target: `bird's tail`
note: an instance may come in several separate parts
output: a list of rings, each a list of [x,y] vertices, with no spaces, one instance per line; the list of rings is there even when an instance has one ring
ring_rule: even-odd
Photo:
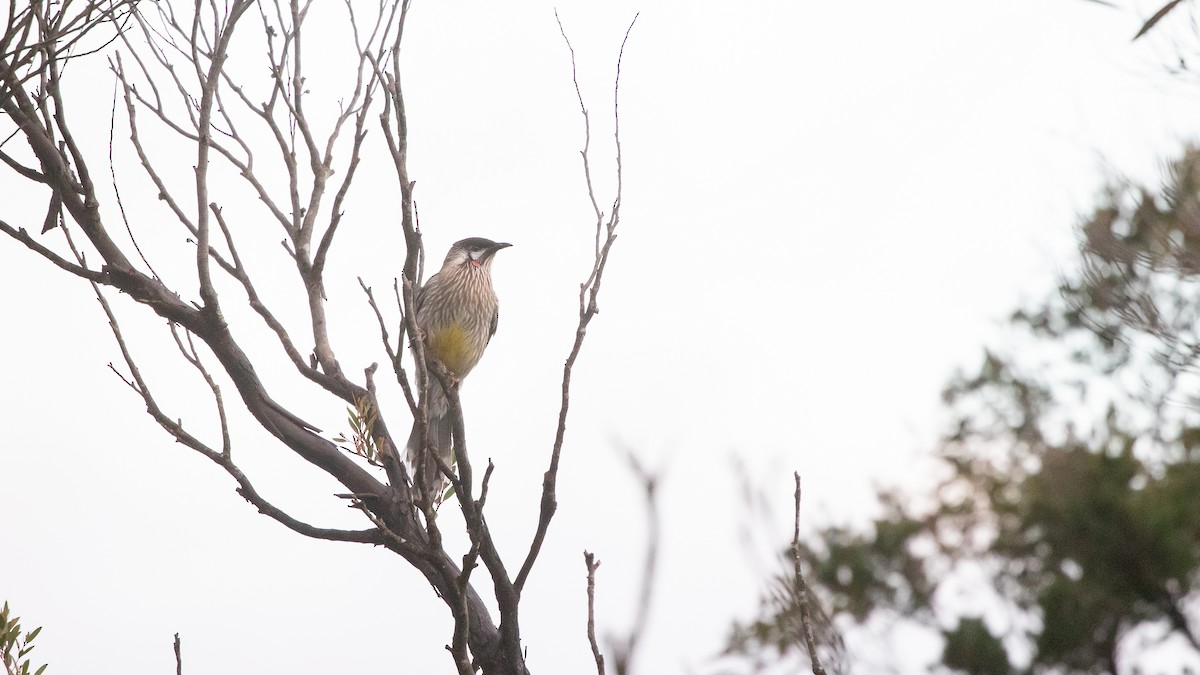
[[[449,482],[442,474],[434,457],[440,457],[446,465],[453,467],[453,456],[449,407],[444,395],[438,390],[431,398],[429,408],[429,454],[424,456],[421,451],[423,443],[418,426],[415,420],[407,444],[407,459],[417,486],[424,486],[426,496],[434,505],[440,500]]]

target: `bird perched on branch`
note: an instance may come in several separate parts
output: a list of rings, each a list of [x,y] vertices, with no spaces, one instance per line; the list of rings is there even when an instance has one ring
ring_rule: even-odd
[[[440,271],[429,278],[416,296],[416,322],[425,341],[427,352],[443,364],[458,381],[465,377],[479,361],[498,325],[498,300],[492,285],[491,268],[495,253],[511,245],[473,236],[457,242],[451,246]],[[415,420],[407,445],[407,456],[415,475],[420,475],[430,501],[439,497],[446,484],[433,457],[440,457],[448,466],[453,464],[449,402],[437,378],[430,375],[428,394],[429,454],[425,462],[421,453],[424,442]]]

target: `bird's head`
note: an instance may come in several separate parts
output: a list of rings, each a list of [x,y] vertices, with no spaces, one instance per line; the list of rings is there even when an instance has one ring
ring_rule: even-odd
[[[444,268],[448,269],[462,266],[471,269],[488,269],[495,253],[501,249],[511,246],[509,243],[497,242],[481,237],[471,237],[459,241],[451,246],[444,263]]]

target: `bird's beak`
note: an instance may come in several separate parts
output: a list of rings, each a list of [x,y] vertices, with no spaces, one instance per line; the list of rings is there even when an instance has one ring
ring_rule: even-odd
[[[490,257],[503,248],[507,248],[513,245],[509,243],[500,242],[494,244],[486,253],[486,257]]]

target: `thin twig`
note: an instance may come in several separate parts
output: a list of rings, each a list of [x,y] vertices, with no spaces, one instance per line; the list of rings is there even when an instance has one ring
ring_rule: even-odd
[[[801,483],[800,473],[795,472],[795,509],[794,532],[792,547],[796,594],[796,598],[799,609],[803,636],[810,658],[814,675],[826,675],[817,652],[812,624],[811,611],[809,600],[809,592],[802,572],[801,549],[799,534],[800,529]]]
[[[579,318],[574,341],[564,365],[561,389],[561,402],[555,437],[548,470],[544,474],[538,524],[528,552],[514,583],[517,593],[521,592],[543,545],[551,521],[557,509],[556,483],[561,453],[564,441],[569,408],[571,375],[585,338],[588,325],[599,311],[597,300],[605,267],[615,240],[620,214],[622,183],[620,179],[622,168],[619,160],[616,169],[618,181],[612,210],[603,226],[603,215],[598,208],[591,177],[589,157],[590,133],[589,115],[579,90],[576,75],[575,54],[560,21],[560,29],[571,55],[572,75],[585,124],[585,144],[581,154],[583,162],[586,187],[597,217],[597,247],[593,265],[585,282],[580,285],[579,300]],[[625,32],[618,60],[614,91],[613,116],[619,120],[620,59],[633,26],[637,19],[637,14]],[[616,130],[618,159],[620,155],[619,123]],[[600,242],[601,227],[605,228],[603,242]]]
[[[402,388],[410,409],[415,412],[417,404],[407,377],[402,365],[401,358],[403,354],[402,343],[395,348],[391,345],[389,333],[385,320],[373,294],[372,288],[366,285],[360,276],[358,279],[360,286],[367,296],[369,305],[372,309],[379,325],[382,343],[395,372],[398,382]]]
[[[140,258],[154,277],[159,278],[158,274],[149,262],[141,249],[133,233],[122,199],[115,170],[114,153],[115,145],[114,141],[115,129],[115,121],[117,105],[118,85],[119,80],[114,80],[113,99],[110,117],[109,142],[109,151],[108,155],[111,180],[111,184],[121,217],[131,241]]]
[[[197,370],[206,383],[213,396],[215,402],[222,439],[222,448],[221,453],[223,457],[229,458],[231,454],[231,438],[222,394],[219,386],[202,362],[194,344],[191,332],[186,333],[187,343],[186,348],[180,337],[175,323],[169,323],[169,327],[175,342],[184,359]]]
[[[634,671],[632,664],[648,626],[658,568],[659,547],[661,539],[661,523],[658,500],[658,474],[647,469],[631,448],[627,454],[627,459],[642,488],[648,526],[645,556],[635,618],[626,636],[622,640],[611,639],[614,667],[617,675],[627,675]]]
[[[14,228],[0,219],[0,231],[18,241],[58,267],[72,274],[96,283],[109,283],[104,274],[73,263],[58,255],[32,238],[25,228]]]
[[[118,373],[119,377],[142,398],[149,415],[178,442],[202,454],[223,468],[239,485],[237,492],[264,514],[272,518],[296,532],[310,537],[328,540],[380,544],[377,530],[350,531],[315,527],[296,519],[261,497],[249,479],[232,460],[228,452],[228,446],[223,447],[224,452],[216,451],[191,433],[185,430],[181,421],[166,414],[161,408],[151,392],[127,345],[116,316],[98,284],[94,280],[91,284],[96,298],[109,321],[110,328],[130,374],[128,379]],[[68,228],[60,227],[69,248],[80,264],[84,263],[83,256],[74,243]]]
[[[588,601],[587,618],[587,634],[596,665],[598,675],[605,675],[604,658],[600,651],[595,634],[595,573],[601,562],[592,553],[585,550],[583,554],[587,571],[587,597]]]
[[[411,311],[421,276],[421,239],[405,165],[407,124],[400,84],[399,51],[409,0],[380,1],[368,39],[362,40],[352,13],[358,68],[353,94],[342,103],[330,135],[317,136],[302,67],[301,29],[312,0],[282,0],[254,3],[263,18],[271,74],[263,103],[235,83],[224,65],[248,53],[244,46],[230,47],[235,25],[252,1],[197,0],[189,5],[151,2],[152,9],[121,14],[147,38],[144,45],[127,31],[118,31],[136,65],[116,57],[111,62],[128,114],[134,147],[157,191],[196,245],[193,274],[199,277],[201,304],[188,302],[162,280],[142,273],[111,238],[89,169],[70,131],[58,85],[68,43],[63,37],[80,25],[64,13],[71,0],[55,3],[38,0],[27,10],[14,10],[17,32],[3,35],[21,44],[0,44],[0,107],[31,147],[39,172],[4,154],[0,161],[28,180],[48,184],[62,208],[51,206],[51,216],[60,224],[66,216],[99,256],[94,272],[72,244],[78,264],[43,247],[24,232],[0,223],[1,230],[68,272],[93,281],[126,363],[113,371],[141,398],[152,418],[178,442],[209,458],[235,479],[240,494],[268,516],[306,536],[387,546],[413,564],[450,606],[473,660],[472,669],[525,673],[516,612],[517,601],[481,515],[493,469],[490,462],[477,500],[471,500],[471,484],[462,490],[475,551],[463,573],[443,548],[434,513],[425,510],[426,530],[421,528],[400,458],[392,456],[387,485],[272,399],[254,368],[258,358],[245,352],[225,321],[209,266],[215,266],[243,285],[249,304],[275,334],[287,355],[305,376],[346,401],[368,400],[377,411],[371,368],[365,369],[366,389],[344,377],[326,337],[322,273],[338,229],[350,226],[341,211],[357,166],[373,94],[383,98],[384,123],[400,179],[402,223],[408,248],[404,274],[403,333],[419,345]],[[296,520],[266,501],[231,460],[227,425],[222,418],[220,446],[207,444],[160,408],[132,357],[99,284],[111,286],[169,321],[180,352],[207,382],[224,419],[224,403],[216,383],[226,375],[248,411],[267,432],[360,497],[358,505],[372,521],[373,529],[358,531],[320,529]],[[220,207],[216,184],[208,185],[222,169],[241,177],[287,234],[284,245],[298,268],[309,304],[315,358],[311,361],[258,296],[234,244],[236,227],[253,219]],[[195,151],[194,195],[187,198],[151,163],[157,148],[141,143],[135,110],[162,123]],[[468,580],[475,556],[487,563],[499,586],[500,627]],[[255,167],[256,138],[280,151],[266,170]],[[286,172],[282,191],[269,190],[257,176],[277,173],[281,162]],[[200,363],[200,350],[220,364],[221,374]],[[407,338],[400,336],[393,352],[398,364]],[[391,442],[381,421],[372,434]],[[418,345],[417,371],[427,365]],[[427,387],[428,376],[420,371],[417,380]],[[10,58],[9,46],[26,50]],[[110,151],[116,120],[110,118]],[[352,127],[353,139],[337,136]],[[331,158],[341,152],[336,173]]]

